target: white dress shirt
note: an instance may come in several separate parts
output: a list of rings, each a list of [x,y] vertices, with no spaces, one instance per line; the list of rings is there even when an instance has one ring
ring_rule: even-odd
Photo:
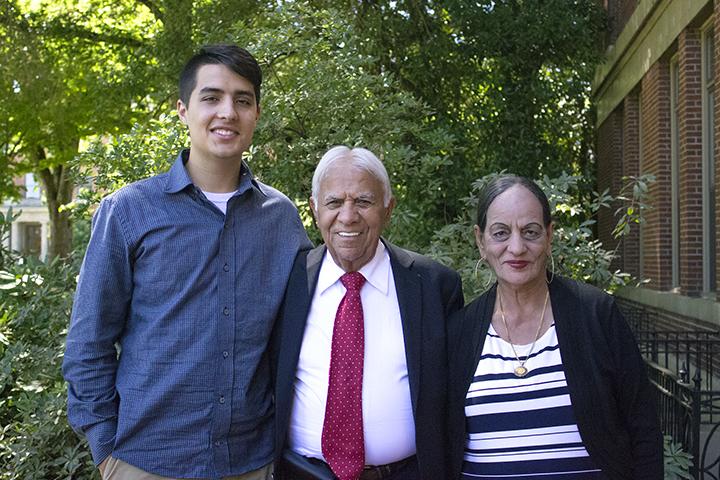
[[[360,293],[364,315],[365,342],[362,399],[366,465],[382,465],[394,462],[415,454],[415,431],[401,318],[389,256],[383,243],[379,241],[376,252],[371,261],[359,270],[367,280]],[[346,290],[339,280],[345,272],[335,264],[330,254],[326,252],[320,270],[303,338],[294,385],[294,399],[289,428],[288,441],[290,449],[304,456],[323,459],[321,441],[327,396],[333,327],[338,306]]]

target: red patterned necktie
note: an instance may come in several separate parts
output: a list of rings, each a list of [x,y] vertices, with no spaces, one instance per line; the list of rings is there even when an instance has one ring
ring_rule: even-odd
[[[365,460],[362,409],[362,390],[364,351],[364,333],[363,314],[360,291],[366,279],[358,272],[351,272],[343,275],[340,279],[347,290],[338,307],[334,325],[332,342],[328,392],[321,444],[325,459],[339,480],[356,480],[363,471]]]

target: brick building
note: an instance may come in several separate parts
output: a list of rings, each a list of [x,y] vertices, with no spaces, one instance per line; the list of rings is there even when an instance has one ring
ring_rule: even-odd
[[[720,237],[720,193],[717,187],[720,180],[720,48],[715,48],[716,38],[720,41],[720,0],[604,0],[609,17],[608,48],[605,62],[598,70],[594,84],[594,97],[597,108],[597,179],[600,191],[607,187],[617,195],[622,184],[622,177],[650,173],[657,179],[649,188],[652,208],[646,216],[646,222],[619,246],[618,267],[648,281],[643,287],[625,289],[618,293],[627,300],[657,311],[659,320],[675,328],[684,325],[720,328],[720,296],[718,292]],[[607,245],[613,245],[611,232],[615,222],[609,210],[600,215],[598,225],[600,239]]]

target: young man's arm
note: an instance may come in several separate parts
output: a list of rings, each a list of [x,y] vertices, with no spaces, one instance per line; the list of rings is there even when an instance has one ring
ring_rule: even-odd
[[[112,452],[117,426],[118,399],[115,384],[118,359],[115,344],[123,331],[132,294],[132,268],[128,246],[117,207],[111,199],[106,199],[101,204],[93,219],[92,234],[81,270],[75,298],[63,364],[63,373],[68,383],[68,420],[72,427],[88,439],[96,466],[104,461]]]

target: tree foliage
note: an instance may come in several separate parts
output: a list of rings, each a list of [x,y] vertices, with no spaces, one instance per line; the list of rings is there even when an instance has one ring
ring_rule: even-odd
[[[410,204],[428,208],[422,218],[401,206],[397,216],[403,227],[394,229],[412,245],[424,245],[435,227],[458,214],[456,199],[468,193],[469,180],[494,170],[505,169],[531,176],[568,172],[586,174],[593,164],[588,143],[591,111],[587,103],[590,76],[598,57],[597,40],[603,25],[602,10],[594,0],[512,1],[367,1],[254,2],[246,0],[87,0],[79,2],[8,0],[0,9],[2,87],[4,122],[0,127],[2,194],[13,193],[9,175],[34,170],[44,182],[53,223],[53,253],[67,254],[71,226],[62,206],[69,202],[72,191],[64,166],[87,138],[126,131],[133,123],[164,112],[174,97],[177,70],[196,45],[216,41],[236,41],[251,48],[266,65],[268,99],[263,107],[277,113],[262,124],[258,136],[258,165],[276,170],[282,186],[295,186],[278,162],[299,166],[303,175],[316,156],[333,143],[364,144],[380,152],[396,174],[399,196]],[[289,193],[300,200],[307,192],[291,188]],[[424,227],[410,225],[419,218],[427,219]]]
[[[152,30],[151,21],[131,10],[129,2],[117,2],[117,7],[111,12],[97,0],[87,2],[83,8],[69,4],[48,1],[31,3],[19,0],[9,0],[0,5],[0,96],[4,99],[0,108],[0,141],[3,169],[10,174],[35,173],[42,181],[51,221],[51,256],[68,256],[71,243],[71,226],[68,214],[62,207],[72,200],[73,188],[64,165],[78,153],[81,142],[93,136],[126,128],[143,115],[150,97],[143,86],[152,83],[147,55],[142,55],[141,29]],[[2,197],[13,194],[12,185],[5,183],[0,193]]]
[[[377,59],[362,52],[357,40],[360,36],[353,24],[335,10],[315,11],[300,5],[294,5],[265,20],[263,31],[250,42],[265,65],[267,78],[263,117],[257,135],[251,164],[263,177],[298,201],[305,201],[309,196],[312,173],[321,155],[332,145],[342,144],[367,147],[382,158],[391,177],[398,204],[388,236],[397,242],[416,248],[426,245],[433,231],[450,219],[444,212],[455,200],[447,197],[444,185],[446,172],[462,167],[453,163],[451,155],[459,147],[446,127],[437,122],[427,104],[401,88],[394,74],[377,71]]]
[[[601,57],[601,37],[605,24],[605,12],[596,0],[552,0],[548,1],[498,0],[473,1],[461,0],[426,1],[400,0],[345,2],[345,7],[352,9],[364,51],[378,56],[380,69],[394,73],[402,87],[427,103],[441,120],[448,123],[453,134],[464,148],[461,158],[464,162],[462,172],[477,178],[491,171],[506,170],[531,177],[556,176],[563,172],[586,175],[593,169],[590,145],[593,113],[587,100],[593,71]]]
[[[469,96],[467,106],[471,128],[479,133],[472,137],[492,151],[488,152],[489,164],[496,168],[511,170],[530,177],[539,177],[543,174],[556,176],[563,171],[579,174],[589,173],[590,134],[592,127],[591,112],[587,101],[592,74],[600,58],[600,38],[604,25],[604,12],[594,0],[553,0],[540,2],[517,0],[470,2],[455,0],[447,2],[448,11],[453,20],[465,59],[477,65],[478,78],[469,82],[475,94]]]

